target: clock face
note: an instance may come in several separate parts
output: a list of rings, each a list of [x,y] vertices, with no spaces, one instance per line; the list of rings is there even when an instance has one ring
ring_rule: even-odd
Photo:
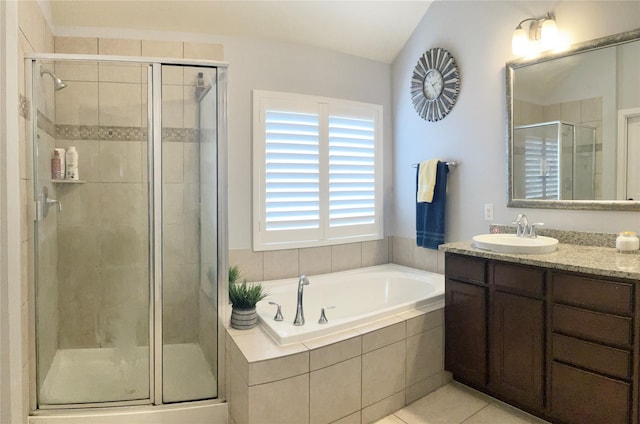
[[[460,86],[460,78],[458,68],[454,58],[447,50],[440,48],[433,48],[424,53],[419,59],[413,72],[411,83],[411,97],[415,110],[423,119],[434,122],[442,119],[449,114],[457,99]]]
[[[423,89],[425,97],[430,101],[434,101],[435,99],[439,97],[442,92],[443,88],[443,80],[442,76],[439,71],[435,69],[431,69],[426,73],[423,83]]]

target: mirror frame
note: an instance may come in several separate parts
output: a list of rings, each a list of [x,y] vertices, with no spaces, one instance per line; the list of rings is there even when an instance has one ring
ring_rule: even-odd
[[[507,62],[505,71],[506,77],[507,114],[507,207],[558,209],[628,211],[640,211],[640,201],[612,200],[544,200],[514,199],[513,174],[513,88],[514,70],[539,63],[629,42],[640,40],[640,28],[637,29],[576,44],[572,45],[569,49],[561,52],[543,54],[533,59],[518,59]]]

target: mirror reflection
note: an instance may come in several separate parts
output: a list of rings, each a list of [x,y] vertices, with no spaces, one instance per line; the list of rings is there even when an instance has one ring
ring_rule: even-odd
[[[507,70],[511,110],[509,125],[510,143],[509,206],[557,207],[559,201],[562,206],[599,209],[605,203],[607,208],[618,205],[625,209],[640,209],[640,101],[640,29],[631,32],[579,45],[572,51],[531,61],[509,62]]]
[[[514,197],[525,199],[544,199],[591,200],[601,197],[601,184],[596,184],[602,175],[596,173],[595,163],[596,155],[596,128],[591,126],[558,121],[516,126],[514,130],[513,143],[514,143],[513,156],[514,170],[513,175]]]

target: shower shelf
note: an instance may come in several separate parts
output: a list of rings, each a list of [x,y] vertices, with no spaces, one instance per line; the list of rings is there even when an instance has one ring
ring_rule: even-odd
[[[61,184],[83,184],[86,182],[83,180],[74,180],[56,179],[52,179],[51,181],[52,183]]]

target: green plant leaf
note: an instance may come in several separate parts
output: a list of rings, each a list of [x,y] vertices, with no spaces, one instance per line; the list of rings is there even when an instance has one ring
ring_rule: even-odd
[[[260,283],[256,283],[248,284],[246,279],[239,283],[240,276],[240,272],[237,266],[232,266],[229,270],[229,300],[232,304],[234,308],[247,309],[254,308],[258,302],[268,296],[268,292],[264,289]]]

